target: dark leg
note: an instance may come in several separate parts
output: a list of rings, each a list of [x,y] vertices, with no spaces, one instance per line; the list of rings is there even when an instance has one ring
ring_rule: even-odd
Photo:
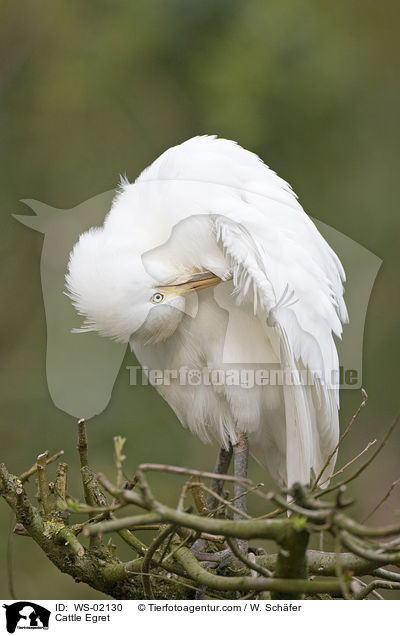
[[[234,464],[234,476],[237,478],[246,479],[248,470],[248,458],[249,450],[247,434],[240,432],[238,436],[238,442],[233,446]],[[247,513],[247,499],[246,488],[241,482],[235,482],[234,487],[234,505],[240,512]],[[247,554],[248,548],[248,541],[239,539],[237,541],[238,548],[244,553]],[[243,519],[246,517],[238,512],[234,512],[234,519]]]
[[[217,474],[227,474],[232,457],[233,451],[232,445],[230,444],[228,449],[220,448],[214,472]],[[206,541],[202,539],[197,539],[193,544],[191,548],[192,553],[198,558],[206,546]],[[210,484],[210,488],[219,495],[222,495],[224,482],[217,479],[213,479]],[[214,510],[219,504],[218,500],[210,493],[207,493],[206,498],[206,504],[209,511]],[[225,549],[214,555],[211,557],[219,561],[223,559],[230,551],[229,549]],[[201,600],[205,599],[205,586],[199,586],[199,589],[196,593],[196,599]]]
[[[214,472],[217,474],[227,474],[230,464],[233,452],[231,443],[228,449],[222,448],[220,449],[217,460]],[[218,494],[218,495],[222,495],[224,482],[220,480],[213,479],[210,486],[212,490]],[[211,511],[217,506],[219,502],[209,493],[208,493],[206,498],[207,508]]]

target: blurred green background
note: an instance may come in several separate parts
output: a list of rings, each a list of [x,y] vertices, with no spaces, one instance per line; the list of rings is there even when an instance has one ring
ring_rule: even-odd
[[[31,197],[61,208],[70,208],[95,195],[115,187],[122,172],[132,179],[165,149],[196,134],[213,133],[233,139],[258,154],[295,188],[306,211],[367,247],[384,260],[370,303],[364,342],[364,383],[370,399],[339,457],[338,467],[362,449],[369,440],[383,435],[398,406],[399,216],[398,212],[399,134],[398,32],[400,5],[395,1],[311,0],[202,0],[99,0],[95,3],[72,0],[0,1],[0,81],[1,272],[2,340],[0,395],[1,417],[1,459],[17,475],[32,464],[40,451],[64,449],[73,473],[69,490],[78,494],[75,421],[52,405],[45,378],[46,325],[42,301],[39,267],[43,236],[13,221],[10,213],[30,213],[18,200]],[[162,462],[211,469],[217,449],[204,445],[181,427],[172,413],[151,387],[129,388],[126,366],[135,362],[127,353],[107,411],[89,422],[90,456],[94,468],[113,475],[113,435],[128,437],[126,470],[131,473],[140,461]],[[100,598],[99,594],[59,573],[28,538],[12,537],[16,595],[20,598]],[[358,499],[356,511],[362,520],[399,475],[399,431],[351,491]],[[6,569],[10,509],[1,501],[0,548],[0,598],[9,598]],[[360,391],[342,391],[341,423],[344,427],[360,401]],[[178,480],[152,479],[157,495],[173,503],[178,496]],[[370,521],[391,522],[400,499],[396,490]],[[252,461],[249,475],[268,484],[268,478]]]

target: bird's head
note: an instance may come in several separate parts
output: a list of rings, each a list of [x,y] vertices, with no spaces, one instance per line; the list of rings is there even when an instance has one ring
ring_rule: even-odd
[[[85,317],[82,327],[74,332],[94,331],[122,342],[129,342],[132,338],[137,339],[146,344],[160,342],[173,334],[185,314],[190,312],[190,304],[195,292],[219,283],[222,279],[209,271],[205,271],[195,267],[177,268],[147,267],[145,258],[135,248],[127,238],[121,237],[118,241],[108,235],[103,228],[93,228],[82,235],[71,252],[66,277],[67,294],[71,299],[79,314]]]

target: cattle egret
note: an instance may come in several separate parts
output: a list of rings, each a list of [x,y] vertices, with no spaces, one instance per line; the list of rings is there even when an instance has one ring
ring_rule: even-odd
[[[66,280],[67,292],[84,322],[79,331],[92,331],[129,344],[150,379],[184,425],[204,441],[216,440],[221,448],[219,470],[227,470],[233,446],[236,475],[245,475],[247,467],[247,448],[281,487],[290,487],[296,482],[307,485],[322,472],[318,483],[326,485],[334,469],[339,431],[338,416],[338,358],[333,334],[340,337],[347,313],[343,297],[344,271],[340,261],[303,210],[290,186],[256,156],[233,142],[211,136],[196,137],[167,150],[131,184],[124,178],[102,227],[96,227],[81,235],[71,253]]]

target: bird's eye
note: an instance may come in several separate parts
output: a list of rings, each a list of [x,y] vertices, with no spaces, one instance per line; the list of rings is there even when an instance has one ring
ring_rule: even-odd
[[[164,297],[164,295],[160,293],[155,293],[152,297],[151,301],[157,304],[163,301]]]

